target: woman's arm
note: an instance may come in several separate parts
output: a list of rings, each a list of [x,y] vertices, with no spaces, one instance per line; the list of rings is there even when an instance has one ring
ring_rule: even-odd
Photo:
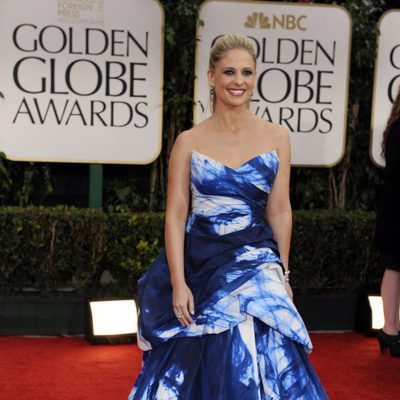
[[[292,225],[292,213],[289,194],[290,172],[290,160],[291,154],[289,132],[284,128],[280,128],[278,133],[277,148],[279,159],[279,168],[271,191],[267,203],[266,214],[268,222],[272,229],[275,241],[277,242],[281,260],[287,272],[289,269],[289,255]],[[286,287],[291,297],[293,296],[289,283]]]
[[[175,314],[178,316],[182,314],[180,321],[184,326],[189,326],[193,321],[190,314],[194,314],[194,305],[193,296],[185,281],[184,274],[184,250],[185,226],[188,212],[190,191],[190,171],[191,141],[190,135],[186,132],[182,132],[176,140],[170,156],[168,168],[168,183],[166,213],[165,226],[165,245],[167,258],[170,271],[170,275],[173,292],[173,305]]]

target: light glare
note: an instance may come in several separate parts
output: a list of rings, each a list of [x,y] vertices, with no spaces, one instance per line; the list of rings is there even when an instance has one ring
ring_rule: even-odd
[[[372,329],[380,329],[383,327],[384,323],[383,304],[381,296],[368,296],[368,298],[372,313]]]
[[[90,306],[93,320],[93,335],[109,335],[132,334],[137,333],[137,314],[136,305],[133,300],[118,300],[114,301],[100,301],[90,302]]]

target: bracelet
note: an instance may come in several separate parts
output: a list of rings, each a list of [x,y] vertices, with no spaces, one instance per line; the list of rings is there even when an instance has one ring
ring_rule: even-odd
[[[284,274],[284,278],[285,282],[289,282],[290,278],[289,280],[290,270],[285,270]]]

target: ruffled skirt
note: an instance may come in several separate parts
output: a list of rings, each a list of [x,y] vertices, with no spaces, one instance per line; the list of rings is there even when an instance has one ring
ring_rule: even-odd
[[[144,353],[142,370],[128,399],[166,400],[315,400],[328,398],[307,358],[303,348],[256,318],[248,316],[244,322],[219,334],[207,335],[195,338],[184,338],[174,339],[150,351]]]
[[[207,323],[190,327],[188,336],[173,338],[144,353],[142,370],[130,395],[129,400],[286,400],[315,400],[328,398],[313,369],[307,358],[307,353],[311,352],[311,344],[307,333],[290,304],[288,308],[282,307],[280,298],[288,299],[280,276],[281,272],[280,266],[270,263],[263,266],[257,275],[215,304],[208,312],[210,316]]]
[[[164,250],[139,283],[139,296],[140,306],[138,344],[144,350],[143,367],[128,400],[323,400],[328,398],[306,356],[312,349],[312,344],[303,322],[285,289],[282,268],[275,244],[270,238],[270,234],[262,225],[247,229],[218,237],[212,241],[206,236],[188,234],[185,244],[185,278],[194,295],[195,307],[194,324],[187,328],[181,326],[172,311],[172,293],[166,256]]]

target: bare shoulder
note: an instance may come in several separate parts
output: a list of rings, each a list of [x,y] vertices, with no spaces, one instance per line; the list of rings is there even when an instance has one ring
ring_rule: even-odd
[[[188,148],[190,151],[196,148],[199,142],[201,142],[207,134],[208,130],[208,119],[194,126],[190,129],[181,132],[177,137],[175,141],[175,144],[180,147]]]
[[[285,127],[279,124],[267,123],[268,125],[267,129],[268,135],[274,146],[279,156],[282,161],[286,160],[286,162],[290,163],[291,153],[290,139],[290,135],[289,130]]]
[[[178,154],[183,155],[187,155],[191,152],[195,145],[195,139],[193,131],[193,127],[192,129],[186,130],[179,133],[176,138],[173,147],[171,156],[172,155]]]
[[[192,129],[188,129],[190,130],[186,130],[179,133],[176,138],[174,144],[175,147],[181,147],[183,148],[190,147],[193,141],[193,138]]]
[[[272,123],[267,123],[267,128],[272,138],[277,144],[278,145],[282,145],[290,143],[290,141],[289,130],[285,127],[281,125]]]
[[[283,140],[288,139],[289,135],[289,132],[287,128],[279,124],[274,123],[266,121],[258,117],[257,117],[260,121],[260,125],[261,125],[264,132],[265,133],[269,135],[272,139],[277,140]]]
[[[191,156],[193,150],[195,150],[204,138],[203,134],[204,130],[203,123],[196,125],[189,129],[181,132],[177,136],[174,143],[171,153],[170,157],[170,161],[184,162],[186,163],[190,160]]]
[[[272,123],[264,120],[260,117],[254,116],[254,122],[258,132],[259,132],[261,141],[265,144],[265,147],[269,147],[277,149],[282,146],[286,146],[290,144],[290,139],[289,132],[287,128],[279,124]]]

